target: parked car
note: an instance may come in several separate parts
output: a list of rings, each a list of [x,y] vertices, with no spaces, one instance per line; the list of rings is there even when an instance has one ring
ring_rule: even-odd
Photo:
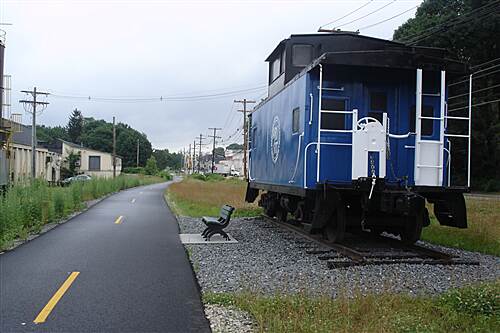
[[[237,170],[231,170],[230,173],[231,176],[236,177],[240,177],[240,172]]]
[[[67,178],[62,181],[63,186],[64,185],[68,185],[74,182],[87,181],[88,181],[92,179],[91,176],[82,174],[83,175],[79,175]]]

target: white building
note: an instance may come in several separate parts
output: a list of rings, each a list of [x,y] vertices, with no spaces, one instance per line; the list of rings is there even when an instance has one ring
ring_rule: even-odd
[[[19,181],[31,177],[32,153],[31,140],[31,127],[9,121],[4,119],[4,124],[8,124],[11,127],[15,127],[18,129],[12,134],[12,138],[5,155],[7,157],[5,167],[6,165],[8,176],[11,181]],[[46,181],[56,182],[60,180],[60,168],[62,160],[61,155],[51,151],[45,147],[37,147],[36,152],[36,177],[45,179]]]
[[[244,155],[243,150],[240,149],[236,150],[226,149],[225,154],[225,160],[220,161],[221,164],[228,166],[231,170],[235,170],[240,172],[240,175],[243,175],[243,157]]]
[[[77,173],[84,174],[99,178],[101,177],[108,178],[113,176],[113,155],[110,153],[103,152],[62,140],[58,140],[49,146],[49,150],[62,155],[63,162],[63,166],[67,168],[69,167],[68,158],[71,154],[75,154],[79,155],[79,160],[77,163]],[[116,157],[116,175],[121,174],[122,165],[122,161],[120,157]]]

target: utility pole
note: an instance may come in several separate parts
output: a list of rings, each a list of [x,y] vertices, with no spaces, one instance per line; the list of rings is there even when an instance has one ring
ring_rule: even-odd
[[[186,171],[187,169],[187,174],[190,174],[191,168],[192,155],[191,154],[191,144],[189,144],[189,150],[188,155],[189,155],[188,157]]]
[[[234,103],[242,103],[243,105],[243,110],[238,110],[238,112],[243,112],[244,122],[243,126],[244,148],[243,163],[244,171],[243,169],[245,180],[247,180],[248,179],[247,174],[247,161],[248,139],[248,135],[247,114],[247,104],[252,104],[257,102],[255,101],[244,99],[242,100],[234,100]]]
[[[182,151],[181,167],[181,169],[182,171],[185,167],[185,148],[183,148]]]
[[[209,130],[213,130],[214,132],[213,136],[208,136],[213,138],[213,143],[212,158],[212,162],[211,171],[212,175],[214,173],[215,161],[215,156],[216,140],[217,138],[221,138],[221,137],[216,135],[216,133],[218,130],[222,130],[222,128],[209,128]]]
[[[196,140],[194,140],[193,143],[193,151],[192,168],[192,172],[194,175],[195,169],[196,153]]]
[[[136,166],[139,167],[139,154],[140,152],[139,139],[137,139],[136,157]]]
[[[115,116],[113,116],[113,178],[116,178],[116,131],[115,120]]]
[[[207,138],[202,136],[204,135],[200,134],[199,137],[199,146],[198,163],[198,173],[200,172],[201,166],[201,148],[203,144],[202,144],[202,140],[206,139]]]
[[[37,141],[36,126],[36,122],[37,106],[40,105],[44,108],[50,103],[37,101],[37,96],[42,95],[46,96],[50,93],[43,92],[39,92],[35,86],[32,91],[22,90],[21,92],[32,95],[33,100],[20,100],[19,102],[23,104],[27,112],[32,114],[32,153],[31,174],[33,181],[36,177],[36,153]],[[31,111],[25,106],[31,105]]]

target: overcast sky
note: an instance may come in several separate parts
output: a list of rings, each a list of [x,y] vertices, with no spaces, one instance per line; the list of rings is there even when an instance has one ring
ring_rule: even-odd
[[[223,127],[224,144],[242,140],[239,134],[227,139],[242,124],[242,116],[232,102],[234,98],[247,98],[258,99],[265,96],[265,88],[215,99],[180,101],[159,101],[160,96],[192,96],[222,93],[265,86],[267,79],[267,64],[263,61],[279,42],[291,34],[316,32],[319,26],[339,18],[370,1],[270,1],[189,1],[145,0],[139,1],[115,0],[0,0],[0,21],[13,24],[0,27],[7,32],[5,74],[12,74],[13,94],[12,112],[23,112],[23,123],[31,121],[17,101],[25,96],[18,91],[34,87],[59,95],[74,96],[139,98],[158,97],[156,102],[100,102],[51,96],[46,100],[51,103],[39,117],[39,123],[47,125],[65,125],[72,109],[79,108],[84,116],[111,121],[113,116],[146,134],[155,148],[168,148],[176,151],[185,147],[199,134],[208,134],[208,127]],[[388,5],[372,15],[343,26],[343,30],[354,30],[384,20],[416,6],[423,1],[387,0],[372,0],[367,6],[333,25],[347,23]],[[369,29],[360,30],[365,35],[390,39],[394,29],[414,15],[414,9],[398,17]]]

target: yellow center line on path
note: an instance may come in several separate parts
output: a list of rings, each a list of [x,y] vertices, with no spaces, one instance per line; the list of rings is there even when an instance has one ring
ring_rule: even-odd
[[[132,204],[135,203],[136,199],[134,197],[131,201]]]
[[[123,220],[123,216],[119,216],[115,221],[114,223],[117,224],[121,224]]]
[[[46,305],[37,316],[33,322],[37,324],[44,323],[51,312],[65,293],[69,288],[80,273],[81,272],[72,272],[70,275],[53,296]]]

